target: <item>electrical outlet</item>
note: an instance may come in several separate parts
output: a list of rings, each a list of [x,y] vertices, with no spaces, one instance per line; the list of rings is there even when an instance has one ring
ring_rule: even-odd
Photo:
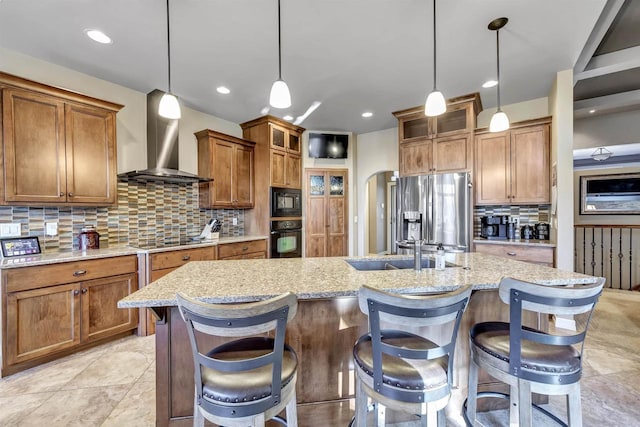
[[[238,219],[237,217],[233,217],[232,221],[232,225],[238,225]]]
[[[0,236],[3,237],[20,237],[21,235],[21,227],[20,223],[3,223],[5,224],[0,224]]]
[[[56,236],[58,233],[58,224],[55,222],[49,222],[51,223],[46,223],[46,235],[49,236]]]

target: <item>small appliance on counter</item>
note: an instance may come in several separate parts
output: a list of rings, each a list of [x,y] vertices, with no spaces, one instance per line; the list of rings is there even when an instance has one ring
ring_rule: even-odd
[[[525,225],[521,227],[520,238],[528,240],[534,238],[534,228],[529,225]]]
[[[505,240],[508,238],[509,216],[507,215],[502,215],[500,216],[485,216],[481,217],[481,237],[492,240]]]
[[[80,250],[95,249],[99,249],[99,239],[100,235],[96,230],[95,226],[91,225],[85,225],[81,230],[81,232],[78,237],[79,247]]]
[[[550,233],[550,229],[549,224],[545,223],[537,223],[534,227],[534,231],[533,236],[534,234],[535,239],[544,240],[549,240]]]

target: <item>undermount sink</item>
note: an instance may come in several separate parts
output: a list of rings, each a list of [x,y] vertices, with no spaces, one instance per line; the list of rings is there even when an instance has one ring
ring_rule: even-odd
[[[360,260],[344,260],[357,270],[361,271],[384,270],[407,269],[414,269],[414,262],[413,258],[409,258],[405,259],[375,260],[358,259]],[[430,258],[422,258],[421,263],[421,268],[426,269],[431,268],[435,268],[435,260]],[[450,267],[457,267],[456,264],[445,262],[445,268]]]

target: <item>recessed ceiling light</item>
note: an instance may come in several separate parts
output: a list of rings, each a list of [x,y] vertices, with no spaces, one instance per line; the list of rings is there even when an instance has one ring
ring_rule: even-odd
[[[590,112],[588,113],[592,114],[596,112],[596,111],[597,110],[593,109],[588,111]]]
[[[220,86],[216,88],[217,92],[221,94],[229,94],[231,90],[224,86]]]
[[[372,112],[364,112],[363,114],[362,112],[362,117],[367,118],[374,116]]]
[[[286,115],[283,118],[285,119],[283,120],[292,121],[294,117],[290,115]]]
[[[85,32],[88,37],[97,42],[103,44],[111,44],[113,43],[112,39],[102,32],[102,31],[94,29],[86,29]]]
[[[488,88],[495,87],[498,83],[498,81],[494,80],[489,80],[482,84],[483,89],[484,88]]]

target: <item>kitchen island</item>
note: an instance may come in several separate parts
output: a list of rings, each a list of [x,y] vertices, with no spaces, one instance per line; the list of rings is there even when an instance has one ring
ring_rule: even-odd
[[[456,354],[456,385],[465,388],[468,359],[467,335],[470,325],[479,321],[508,319],[508,312],[499,300],[496,290],[501,278],[507,276],[547,285],[591,283],[594,277],[478,253],[447,254],[447,262],[454,265],[442,271],[427,269],[417,272],[411,269],[401,270],[359,271],[347,263],[345,258],[310,258],[191,262],[118,302],[120,308],[145,307],[152,308],[158,316],[156,328],[156,422],[158,426],[190,426],[193,409],[193,363],[185,326],[176,307],[175,293],[179,291],[206,302],[233,303],[261,300],[287,291],[295,292],[299,299],[298,314],[288,326],[287,339],[299,356],[297,395],[300,425],[345,425],[353,413],[354,380],[351,352],[355,340],[368,330],[366,318],[358,309],[357,292],[362,284],[402,293],[420,294],[450,291],[464,285],[472,286],[475,291],[461,325]],[[544,327],[546,319],[530,318],[531,325]],[[459,412],[460,401],[453,401],[450,410]],[[394,260],[398,257],[357,258]]]

